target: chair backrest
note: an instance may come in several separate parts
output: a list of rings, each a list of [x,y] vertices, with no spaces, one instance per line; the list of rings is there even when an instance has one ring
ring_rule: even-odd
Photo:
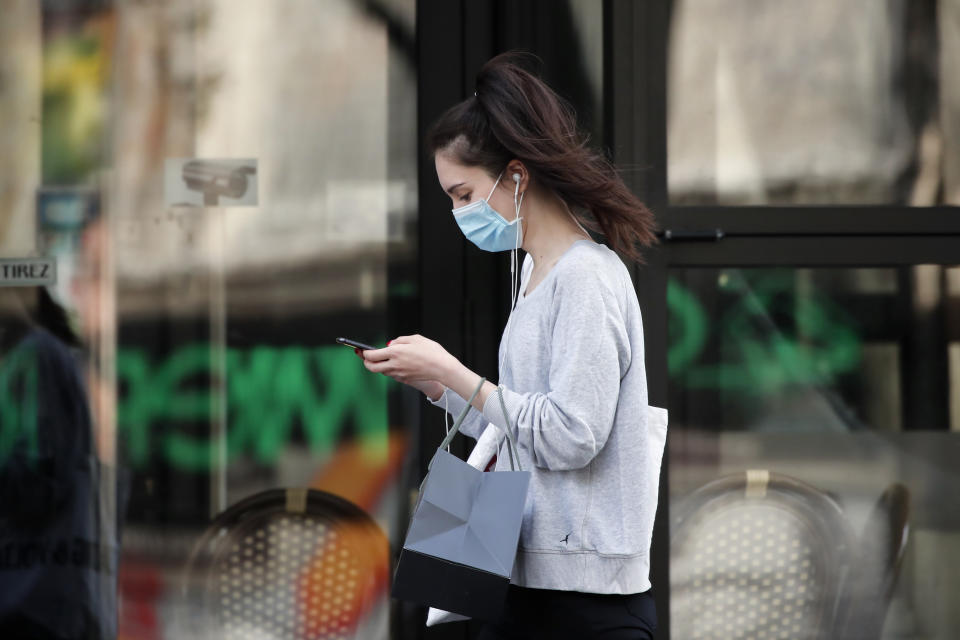
[[[838,610],[852,542],[846,520],[838,503],[824,492],[802,482],[777,473],[760,470],[737,473],[712,481],[684,498],[671,521],[671,623],[674,636],[691,640],[711,638],[763,638],[796,640],[830,637]]]
[[[234,505],[215,518],[193,550],[184,575],[184,592],[194,611],[188,624],[198,637],[238,640],[287,639],[338,640],[358,637],[365,615],[386,592],[389,570],[388,541],[379,527],[361,508],[332,494],[308,489],[277,489],[257,494]]]
[[[888,606],[897,580],[908,537],[909,493],[904,485],[897,483],[889,486],[880,497],[868,517],[859,538],[849,579],[846,587],[848,608],[841,617],[835,637],[847,640],[878,640],[881,636]]]

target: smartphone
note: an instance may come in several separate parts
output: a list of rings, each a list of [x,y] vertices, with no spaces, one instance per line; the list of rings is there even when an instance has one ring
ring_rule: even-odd
[[[343,345],[364,350],[374,350],[379,348],[372,346],[356,341],[352,340],[342,337],[336,338],[336,342]]]

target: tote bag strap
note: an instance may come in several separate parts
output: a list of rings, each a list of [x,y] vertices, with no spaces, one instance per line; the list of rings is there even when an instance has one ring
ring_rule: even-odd
[[[472,403],[486,381],[485,377],[481,379],[479,383],[471,395],[449,432],[441,443],[439,448],[443,449],[447,447],[458,432],[466,416],[472,407]],[[506,433],[507,439],[508,453],[510,460],[511,470],[522,470],[516,450],[516,444],[512,432],[507,428]],[[501,391],[501,387],[498,385],[496,390],[504,417],[508,428],[510,422]]]

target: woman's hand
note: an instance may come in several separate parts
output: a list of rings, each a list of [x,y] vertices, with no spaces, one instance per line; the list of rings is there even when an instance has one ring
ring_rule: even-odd
[[[419,390],[429,397],[430,401],[436,401],[441,397],[445,390],[445,386],[434,380],[427,381],[408,382],[409,385]]]
[[[418,389],[434,399],[442,394],[444,387],[442,380],[460,363],[438,343],[419,335],[399,337],[389,342],[386,348],[359,352],[367,369],[372,372],[381,373]]]

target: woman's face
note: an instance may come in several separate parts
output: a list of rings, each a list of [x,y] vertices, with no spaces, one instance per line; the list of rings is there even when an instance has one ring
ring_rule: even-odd
[[[437,151],[435,155],[435,166],[441,187],[450,197],[453,209],[467,205],[477,200],[489,197],[487,203],[506,220],[511,221],[517,217],[513,203],[513,189],[508,185],[506,174],[502,177],[493,194],[489,194],[496,181],[496,177],[490,177],[483,168],[465,166],[456,161],[452,154]]]

